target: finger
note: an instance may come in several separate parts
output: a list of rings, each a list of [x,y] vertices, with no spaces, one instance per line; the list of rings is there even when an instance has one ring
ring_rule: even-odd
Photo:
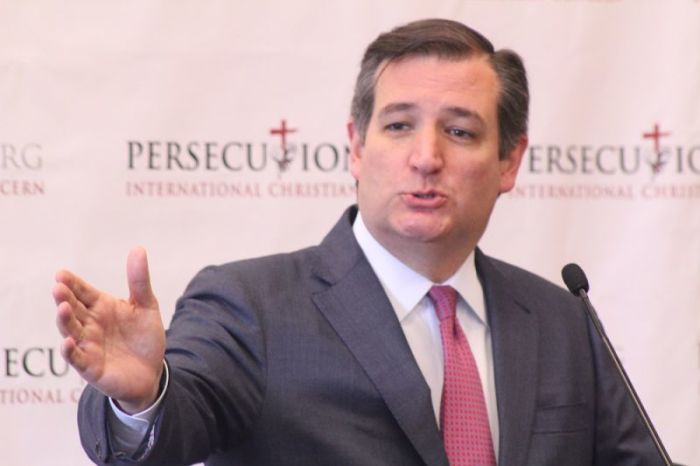
[[[84,337],[85,328],[81,322],[76,318],[72,308],[68,303],[64,301],[57,306],[56,320],[56,324],[61,335],[65,338],[70,336],[77,342],[81,341]]]
[[[84,373],[87,367],[86,358],[84,351],[80,349],[77,343],[70,336],[63,341],[61,348],[61,353],[64,359],[81,374]]]
[[[56,283],[52,290],[52,294],[57,307],[62,303],[66,303],[72,310],[78,320],[83,321],[87,318],[88,312],[84,304],[77,300],[77,299],[71,290],[63,283]]]
[[[127,277],[131,300],[138,305],[150,308],[157,308],[157,301],[152,291],[148,266],[146,251],[141,247],[136,247],[130,251],[127,260]]]
[[[76,299],[82,302],[86,307],[90,307],[98,300],[101,292],[79,277],[71,272],[66,270],[61,270],[57,272],[55,279],[56,282],[64,284],[75,295]]]

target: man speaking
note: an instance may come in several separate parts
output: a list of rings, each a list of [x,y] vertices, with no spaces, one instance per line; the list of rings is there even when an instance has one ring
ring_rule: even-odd
[[[357,206],[350,207],[319,245],[299,251],[206,268],[194,278],[180,300],[166,336],[150,283],[145,251],[134,248],[127,259],[128,301],[111,298],[68,271],[59,271],[53,292],[65,358],[89,384],[81,399],[78,413],[82,445],[92,460],[100,464],[184,465],[202,461],[209,465],[615,465],[656,465],[662,462],[586,318],[582,304],[567,292],[525,271],[486,256],[477,247],[499,194],[512,190],[527,141],[528,86],[520,56],[509,50],[496,51],[486,38],[462,24],[446,20],[422,20],[405,25],[379,36],[366,50],[356,84],[350,122],[351,172],[358,185]]]

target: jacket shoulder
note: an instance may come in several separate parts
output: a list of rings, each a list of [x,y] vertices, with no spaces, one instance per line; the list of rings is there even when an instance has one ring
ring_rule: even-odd
[[[239,292],[243,289],[250,288],[270,291],[271,286],[276,292],[283,286],[291,286],[295,283],[310,279],[313,275],[313,263],[317,246],[314,246],[287,253],[282,253],[234,261],[216,265],[210,265],[200,270],[192,279],[186,289],[185,294],[205,286],[208,290],[224,292],[228,294],[234,291]]]
[[[481,254],[480,260],[481,270],[487,268],[491,269],[491,274],[495,274],[499,276],[511,290],[516,297],[522,298],[527,297],[528,302],[533,299],[538,300],[544,299],[579,305],[579,299],[561,286],[532,272],[520,267],[498,259]]]

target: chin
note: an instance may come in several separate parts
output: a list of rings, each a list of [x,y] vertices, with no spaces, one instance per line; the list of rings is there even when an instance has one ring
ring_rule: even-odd
[[[421,224],[411,223],[413,224],[404,225],[396,230],[403,239],[412,240],[424,243],[428,243],[438,241],[447,235],[447,230],[443,225],[427,224]]]

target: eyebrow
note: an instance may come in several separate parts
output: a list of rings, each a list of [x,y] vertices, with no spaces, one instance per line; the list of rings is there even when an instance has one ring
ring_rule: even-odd
[[[478,122],[483,123],[484,121],[482,117],[476,112],[466,108],[457,106],[452,106],[445,109],[446,113],[453,115],[453,116],[477,120]]]
[[[476,112],[467,108],[456,106],[450,106],[442,111],[451,116],[476,120],[475,121],[480,124],[484,124],[483,118]],[[388,104],[379,111],[377,116],[381,118],[396,112],[411,111],[418,107],[416,104],[408,102],[397,102]]]
[[[391,103],[382,108],[378,113],[378,117],[386,116],[392,113],[412,110],[416,108],[416,105],[412,103],[402,102],[395,103]]]

